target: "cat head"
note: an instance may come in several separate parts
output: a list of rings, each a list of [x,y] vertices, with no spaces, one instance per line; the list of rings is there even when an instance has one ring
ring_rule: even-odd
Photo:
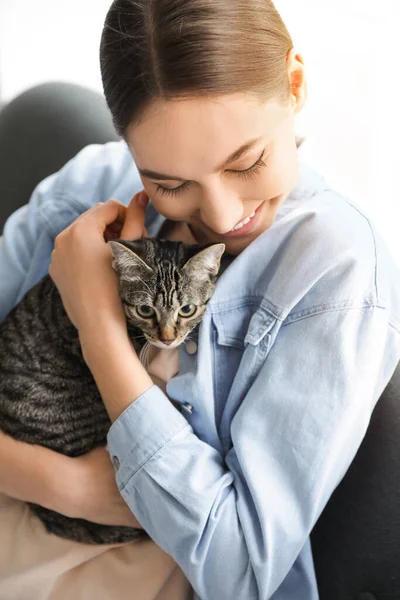
[[[113,255],[113,267],[119,276],[119,289],[128,323],[140,329],[147,340],[152,344],[162,348],[178,346],[198,324],[215,289],[221,258],[226,246],[221,243],[197,245],[191,245],[175,241],[159,240],[155,238],[144,238],[135,241],[117,240],[109,242]]]

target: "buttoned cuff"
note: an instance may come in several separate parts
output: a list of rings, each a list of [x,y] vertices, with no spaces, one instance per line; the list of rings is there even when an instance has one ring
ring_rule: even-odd
[[[107,438],[107,449],[116,470],[116,480],[121,492],[129,480],[145,463],[152,456],[177,434],[185,428],[192,428],[181,413],[173,406],[168,398],[155,384],[140,396],[128,407],[124,411],[111,426]]]

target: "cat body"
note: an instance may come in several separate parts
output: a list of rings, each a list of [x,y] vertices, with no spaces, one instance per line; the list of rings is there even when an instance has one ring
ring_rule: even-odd
[[[49,276],[45,276],[23,299],[8,316],[0,328],[0,429],[17,440],[46,447],[70,457],[80,456],[99,446],[105,446],[111,423],[93,378],[83,358],[77,331],[68,318],[57,289]],[[138,354],[146,342],[164,348],[178,346],[201,321],[201,317],[214,290],[224,244],[193,245],[150,238],[130,242],[119,240],[110,242],[113,252],[113,265],[119,276],[119,289],[127,319],[128,333]],[[82,519],[73,519],[31,503],[32,509],[49,531],[61,537],[85,543],[108,544],[127,542],[147,534],[141,529],[96,524]]]

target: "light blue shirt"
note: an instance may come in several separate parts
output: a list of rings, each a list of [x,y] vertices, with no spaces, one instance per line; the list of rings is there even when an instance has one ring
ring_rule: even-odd
[[[273,225],[246,248],[222,274],[200,325],[196,353],[188,355],[183,344],[179,349],[180,371],[168,384],[167,393],[182,406],[179,411],[155,385],[128,407],[110,428],[107,448],[117,467],[116,478],[123,497],[152,539],[180,565],[201,600],[317,600],[318,594],[309,535],[331,495],[349,467],[363,439],[375,405],[400,360],[400,273],[381,238],[362,210],[337,193],[313,170],[302,164],[299,183],[281,207]],[[125,203],[143,186],[124,142],[86,147],[57,174],[50,176],[37,187],[28,205],[17,211],[7,222],[0,252],[0,320],[47,271],[55,236],[91,205],[113,197]],[[151,204],[147,212],[148,235],[155,235],[163,220]]]

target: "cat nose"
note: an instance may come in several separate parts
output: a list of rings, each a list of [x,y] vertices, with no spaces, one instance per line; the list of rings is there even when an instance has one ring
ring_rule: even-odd
[[[166,345],[170,345],[176,339],[174,327],[171,324],[167,323],[162,323],[160,327],[160,332],[159,338],[160,336],[160,341]]]

